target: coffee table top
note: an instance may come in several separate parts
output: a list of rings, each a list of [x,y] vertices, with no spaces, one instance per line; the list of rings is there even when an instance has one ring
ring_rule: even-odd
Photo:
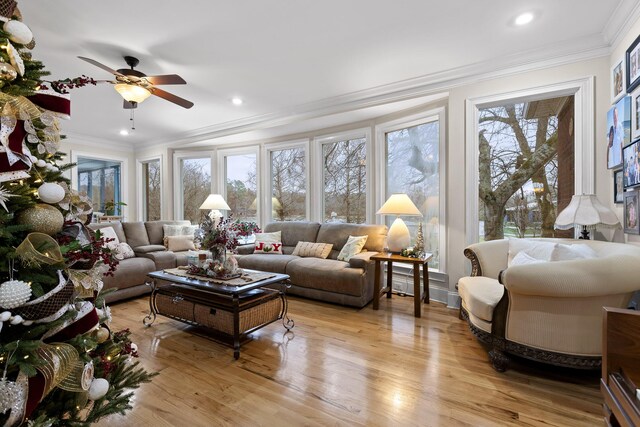
[[[179,284],[224,295],[238,295],[249,291],[255,289],[282,282],[289,279],[290,275],[275,273],[268,273],[273,275],[268,278],[244,285],[239,286],[214,283],[208,281],[189,278],[167,273],[163,270],[148,273],[148,276],[154,279],[167,281],[175,284]],[[267,273],[261,271],[244,269],[245,272],[252,273]]]

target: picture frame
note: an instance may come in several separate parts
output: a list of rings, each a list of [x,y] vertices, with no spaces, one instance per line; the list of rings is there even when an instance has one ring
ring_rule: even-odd
[[[638,36],[626,51],[625,60],[626,58],[626,83],[627,91],[629,92],[635,89],[640,83],[640,36]]]
[[[640,87],[638,87],[630,94],[631,110],[631,140],[634,141],[640,137]]]
[[[626,78],[625,57],[619,59],[611,69],[611,102],[614,103],[620,99],[626,92],[625,88],[626,86]]]
[[[637,140],[623,148],[623,188],[626,189],[640,185],[640,173],[639,144],[640,140]]]
[[[607,119],[606,136],[605,140],[607,144],[607,169],[619,169],[623,162],[622,149],[631,142],[631,96],[624,96],[610,108],[607,114]]]
[[[623,205],[624,215],[624,232],[630,234],[640,234],[640,221],[638,217],[638,210],[639,206],[638,201],[639,194],[638,191],[629,191],[624,193],[624,201]]]
[[[624,201],[623,173],[622,168],[619,170],[614,171],[613,180],[614,188],[613,186],[614,202],[616,204],[622,204]]]

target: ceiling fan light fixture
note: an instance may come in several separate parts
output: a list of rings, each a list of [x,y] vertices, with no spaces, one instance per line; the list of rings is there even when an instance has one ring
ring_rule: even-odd
[[[142,87],[135,85],[124,83],[121,83],[114,85],[115,90],[127,101],[130,102],[141,103],[151,95],[150,91]]]

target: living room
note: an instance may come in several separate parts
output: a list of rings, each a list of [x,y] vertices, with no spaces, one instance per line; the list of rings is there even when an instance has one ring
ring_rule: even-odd
[[[122,2],[101,6],[66,0],[55,7],[18,3],[22,18],[37,42],[30,52],[52,73],[42,80],[49,83],[84,76],[68,85],[71,101],[71,120],[60,120],[62,163],[73,162],[76,166],[62,172],[70,187],[93,201],[94,229],[111,227],[116,237],[134,247],[136,263],[104,281],[109,288],[130,279],[137,286],[110,304],[110,331],[129,329],[143,369],[156,375],[136,390],[126,415],[111,415],[100,422],[121,425],[345,425],[597,425],[603,420],[600,369],[575,369],[514,357],[506,372],[497,372],[477,329],[469,303],[461,309],[461,283],[476,273],[468,245],[505,237],[578,237],[581,229],[563,234],[553,223],[575,195],[591,195],[616,217],[616,224],[593,223],[588,227],[593,239],[616,245],[595,251],[617,253],[640,246],[640,231],[624,207],[636,184],[615,184],[628,167],[611,159],[608,141],[614,108],[627,97],[635,104],[636,50],[640,28],[640,5],[631,0],[518,4],[502,1],[490,7],[456,2],[447,5],[413,1],[405,5],[367,4],[191,4],[184,8],[144,1],[134,7]],[[221,215],[256,225],[265,233],[277,231],[289,257],[299,241],[332,242],[336,257],[351,235],[368,234],[372,259],[365,281],[376,282],[375,295],[327,291],[305,292],[297,280],[315,280],[309,270],[286,272],[293,284],[277,307],[278,321],[257,329],[231,350],[197,328],[176,320],[151,299],[148,272],[176,267],[176,259],[138,253],[141,247],[163,245],[164,226],[204,223],[210,210],[203,205],[209,194],[220,194],[228,206]],[[525,135],[535,135],[529,122],[553,117],[535,152],[557,142],[557,157],[543,165],[547,175],[539,180],[534,170],[520,187],[522,205],[510,192],[496,215],[489,215],[497,184],[486,198],[483,150],[494,153],[517,126],[508,120],[513,110]],[[404,216],[414,245],[419,226],[429,258],[425,263],[392,265],[374,259],[388,244],[375,240],[381,226],[391,227],[396,215],[378,213],[394,193],[408,193],[420,216]],[[186,83],[145,90],[150,98],[132,102],[111,88],[129,69],[152,76],[178,74]],[[631,104],[623,121],[631,123],[628,147],[640,132],[634,125],[637,106]],[[537,219],[547,194],[553,200],[551,224]],[[509,173],[492,181],[519,179],[512,171],[529,164],[513,155]],[[272,223],[300,221],[317,224],[315,231]],[[332,282],[335,268],[327,263],[316,274]],[[249,254],[239,249],[239,267],[254,268]],[[383,275],[394,292],[378,300]]]

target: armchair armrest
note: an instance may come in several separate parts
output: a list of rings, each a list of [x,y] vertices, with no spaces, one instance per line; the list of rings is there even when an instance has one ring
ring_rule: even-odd
[[[378,252],[370,251],[364,251],[357,254],[350,258],[349,263],[349,267],[354,268],[359,268],[366,269],[367,267],[372,261],[369,259]]]
[[[243,245],[239,245],[236,249],[238,254],[242,255],[246,255],[251,254],[254,252],[255,246],[254,244],[247,244]]]
[[[464,255],[471,261],[472,267],[472,276],[483,276],[497,279],[501,270],[507,268],[509,245],[508,240],[502,239],[477,243],[467,246],[464,251]]]
[[[638,266],[640,258],[628,255],[617,255],[619,256],[594,259],[585,259],[514,266],[508,268],[501,273],[501,282],[509,292],[519,294],[537,296],[570,297],[593,297],[629,293],[640,289],[640,281],[638,277]]]
[[[155,267],[159,270],[163,270],[169,268],[175,268],[177,264],[177,258],[174,252],[168,251],[158,251],[154,252],[139,253],[135,255],[142,257],[150,259],[155,263]]]

